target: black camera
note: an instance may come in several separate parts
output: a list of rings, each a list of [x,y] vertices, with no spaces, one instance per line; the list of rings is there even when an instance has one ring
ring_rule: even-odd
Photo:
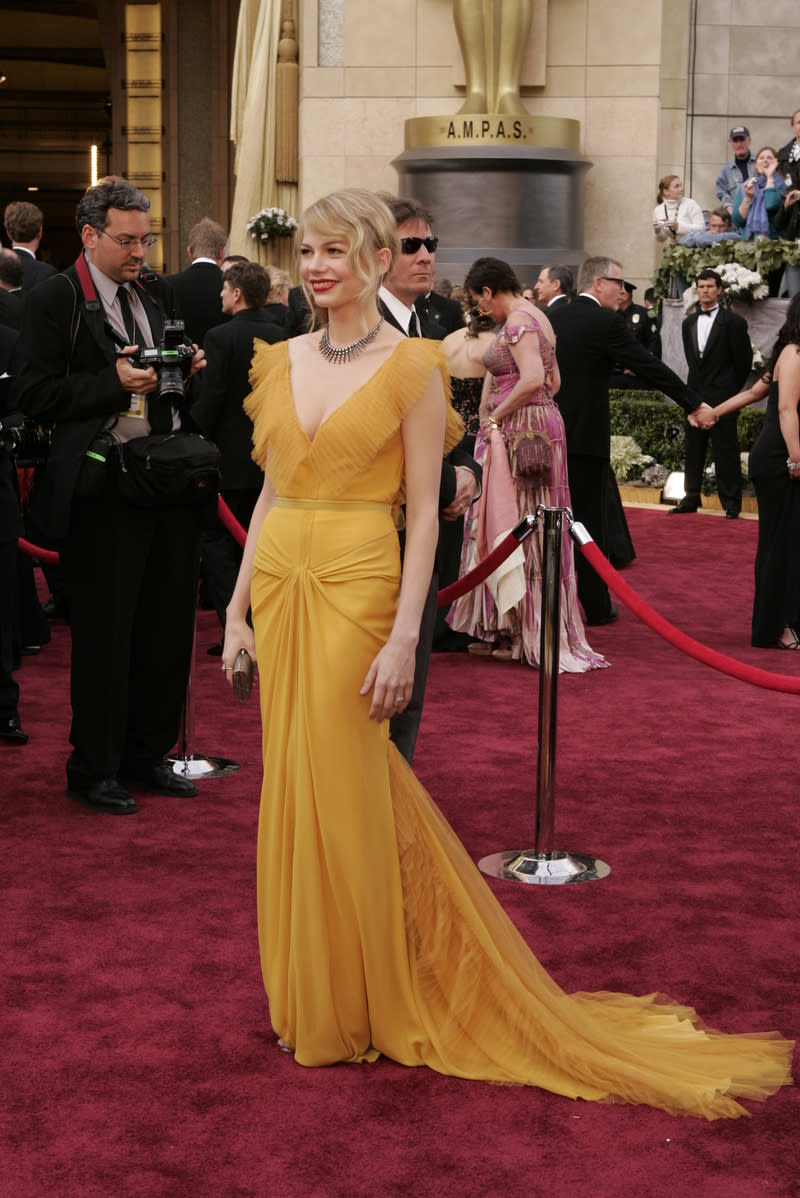
[[[15,413],[4,418],[0,424],[0,446],[13,455],[16,466],[20,468],[39,465],[47,461],[51,440],[51,429],[40,426],[34,419],[22,418],[20,414]]]
[[[158,397],[184,397],[184,379],[189,373],[195,351],[185,334],[184,321],[174,319],[164,321],[162,338],[159,346],[152,348],[140,347],[137,353],[129,355],[130,363],[140,369],[155,368],[158,374]]]

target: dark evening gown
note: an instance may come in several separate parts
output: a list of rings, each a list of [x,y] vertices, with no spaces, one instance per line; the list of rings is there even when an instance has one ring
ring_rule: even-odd
[[[778,413],[778,384],[773,382],[770,389],[763,427],[750,452],[749,475],[755,487],[758,505],[758,541],[755,565],[755,591],[752,624],[752,645],[765,647],[774,645],[786,626],[800,632],[800,480],[791,480],[787,468],[787,448],[780,429]]]

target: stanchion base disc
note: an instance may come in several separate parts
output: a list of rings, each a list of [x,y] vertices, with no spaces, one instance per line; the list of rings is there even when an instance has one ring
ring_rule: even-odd
[[[478,863],[481,871],[488,875],[510,881],[542,885],[560,885],[601,879],[611,874],[610,866],[596,858],[571,852],[555,851],[549,854],[538,854],[531,850],[520,850],[497,853],[483,858]]]
[[[195,754],[185,756],[169,756],[165,759],[170,763],[174,773],[195,781],[210,778],[226,776],[236,772],[240,769],[240,765],[233,760],[217,757],[208,757]]]

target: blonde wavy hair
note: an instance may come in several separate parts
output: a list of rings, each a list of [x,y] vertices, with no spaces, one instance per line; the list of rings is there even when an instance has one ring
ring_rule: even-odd
[[[378,251],[387,248],[391,251],[391,262],[386,274],[391,270],[400,248],[396,222],[390,209],[377,195],[364,189],[351,188],[332,193],[320,199],[305,210],[301,219],[296,242],[298,252],[307,231],[328,238],[341,238],[347,245],[347,262],[352,274],[363,282],[362,295],[376,293],[385,275],[379,268],[376,260]],[[327,322],[327,311],[316,306],[313,294],[303,285],[305,295],[318,324]]]

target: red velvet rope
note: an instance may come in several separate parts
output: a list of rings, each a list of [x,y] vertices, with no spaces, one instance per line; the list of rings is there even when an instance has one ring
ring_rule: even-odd
[[[221,496],[218,496],[218,515],[222,523],[226,529],[233,537],[241,548],[245,547],[247,532],[236,519],[230,508]]]
[[[18,540],[18,546],[19,550],[28,556],[44,563],[56,565],[59,563],[59,556],[58,552],[45,549],[35,545],[20,537]]]
[[[679,630],[642,600],[628,583],[623,580],[601,552],[593,540],[579,546],[586,559],[622,602],[639,618],[672,645],[704,664],[730,676],[763,688],[791,694],[800,694],[800,679],[777,674],[747,665],[710,648]]]
[[[491,553],[470,572],[445,588],[438,592],[438,606],[443,607],[457,599],[486,579],[501,563],[507,559],[521,542],[513,530],[501,541]]]

